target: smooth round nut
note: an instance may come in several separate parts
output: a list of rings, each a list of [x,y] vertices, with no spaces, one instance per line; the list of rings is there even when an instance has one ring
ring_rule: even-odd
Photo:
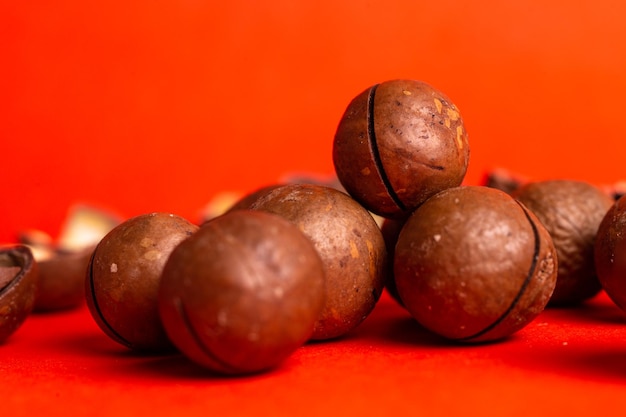
[[[0,343],[2,343],[22,325],[33,309],[38,279],[38,266],[30,249],[24,245],[11,245],[7,246],[0,246]]]
[[[37,289],[33,311],[40,313],[75,308],[83,304],[85,297],[84,284],[86,271],[95,243],[89,247],[82,247],[62,248],[55,243],[51,236],[41,230],[29,229],[21,232],[19,238],[20,243],[28,246],[32,253],[38,266],[38,278]]]
[[[180,242],[194,233],[199,228],[182,217],[167,213],[151,213],[137,216],[127,220],[114,228],[98,243],[90,261],[85,282],[87,304],[90,312],[101,329],[115,341],[131,349],[158,351],[173,349],[160,320],[158,308],[158,292],[163,268],[170,254]]]
[[[277,366],[310,338],[315,323],[323,305],[325,279],[322,263],[313,245],[299,229],[281,217],[259,211],[237,210],[218,217],[203,225],[198,232],[181,243],[172,253],[164,268],[159,297],[160,315],[170,339],[190,359],[215,372],[229,374],[243,374],[263,371]]]
[[[384,241],[380,229],[371,214],[345,193],[326,186],[309,184],[288,184],[274,189],[257,198],[251,206],[252,209],[270,212],[281,216],[298,226],[313,243],[323,262],[326,275],[326,298],[325,305],[316,324],[312,339],[321,340],[342,336],[358,326],[373,310],[384,288],[384,273],[387,257]]]
[[[596,274],[594,262],[594,245],[598,228],[602,220],[613,204],[612,198],[596,186],[583,181],[567,180],[548,180],[528,183],[517,189],[512,195],[534,213],[550,233],[557,252],[558,262],[558,273],[555,289],[548,305],[575,305],[596,295],[600,291],[601,286]]]
[[[35,300],[34,311],[40,313],[76,308],[84,304],[85,298],[84,284],[86,271],[92,252],[99,241],[114,227],[120,223],[120,218],[96,208],[84,205],[73,205],[69,210],[56,239],[42,230],[26,229],[21,231],[19,237],[20,243],[27,245],[32,251],[39,268],[38,288]]]
[[[598,229],[596,239],[594,246],[594,257],[596,272],[602,287],[606,293],[619,308],[626,311],[626,195],[618,199],[606,213]]]
[[[333,142],[333,161],[338,179],[350,195],[370,211],[384,217],[402,217],[407,215],[431,196],[444,189],[460,185],[466,173],[470,154],[467,133],[460,112],[447,96],[424,82],[412,80],[391,80],[369,87],[350,102],[339,123]]]
[[[250,209],[251,205],[259,198],[269,192],[286,184],[282,183],[276,183],[274,184],[266,185],[255,189],[245,194],[228,209],[227,212],[244,209]]]
[[[397,288],[404,305],[414,318],[425,327],[446,338],[466,342],[490,341],[503,338],[523,328],[545,308],[556,284],[557,264],[556,251],[547,230],[530,211],[503,191],[480,186],[450,188],[430,198],[411,215],[401,230],[396,247],[394,269]]]
[[[39,271],[39,281],[34,308],[35,312],[49,312],[75,308],[83,305],[85,298],[84,284],[86,271],[90,261],[94,248],[86,248],[81,250],[71,251],[56,250],[49,258],[38,261]]]

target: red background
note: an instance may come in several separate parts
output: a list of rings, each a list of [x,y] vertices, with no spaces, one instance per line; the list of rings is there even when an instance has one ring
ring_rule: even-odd
[[[301,171],[332,175],[331,140],[340,117],[350,99],[371,84],[394,78],[420,78],[447,93],[462,111],[470,137],[471,157],[467,182],[477,182],[486,168],[501,166],[534,178],[567,177],[608,184],[623,178],[623,98],[626,94],[626,4],[618,0],[530,0],[523,2],[461,1],[299,0],[207,2],[198,0],[95,3],[61,0],[53,2],[0,2],[0,22],[3,63],[0,67],[0,136],[4,156],[2,162],[5,194],[0,204],[0,241],[14,238],[17,230],[33,227],[56,233],[69,204],[79,201],[100,205],[128,216],[155,210],[170,211],[194,219],[202,207],[220,190],[243,190],[276,180],[286,172]]]
[[[207,2],[198,0],[89,2],[60,0],[53,2],[0,2],[0,136],[2,156],[3,196],[0,200],[0,242],[13,241],[24,228],[39,228],[56,236],[70,204],[84,202],[105,208],[125,217],[151,211],[170,211],[196,221],[203,206],[221,191],[247,191],[297,171],[332,176],[331,147],[335,127],[348,101],[371,84],[394,78],[416,78],[443,90],[461,110],[470,136],[471,156],[466,183],[478,183],[486,170],[501,166],[531,178],[573,178],[607,185],[626,178],[623,166],[624,138],[623,98],[626,94],[626,3],[618,0],[529,0],[525,2],[373,0],[290,0]],[[549,326],[538,321],[511,342],[470,349],[424,344],[407,335],[401,344],[385,341],[387,315],[404,314],[387,300],[356,336],[332,344],[307,346],[284,368],[259,378],[217,380],[166,361],[162,367],[151,366],[161,359],[141,359],[110,345],[83,310],[33,318],[0,349],[1,388],[9,411],[94,408],[104,414],[141,409],[164,415],[180,409],[193,414],[319,414],[364,415],[376,411],[456,415],[475,410],[512,415],[563,410],[573,414],[623,404],[621,386],[626,377],[626,331],[622,314],[603,297],[585,310],[547,312]]]

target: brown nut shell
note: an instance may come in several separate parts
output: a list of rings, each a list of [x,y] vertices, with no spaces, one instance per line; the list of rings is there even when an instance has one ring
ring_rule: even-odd
[[[575,305],[594,296],[600,291],[601,287],[596,274],[594,262],[594,245],[598,228],[602,220],[614,202],[606,193],[596,186],[582,181],[568,180],[549,180],[527,183],[512,194],[535,214],[549,232],[556,248],[558,259],[558,272],[556,286],[549,303],[550,306],[565,305]]]
[[[228,374],[243,374],[263,371],[277,366],[308,340],[323,305],[325,279],[322,263],[313,245],[298,228],[279,216],[259,211],[238,210],[218,217],[207,223],[195,234],[183,242],[174,250],[165,266],[159,295],[161,316],[166,330],[174,344],[192,360],[213,371]]]
[[[488,187],[498,189],[510,194],[514,193],[518,189],[530,181],[528,179],[518,174],[512,173],[507,170],[501,168],[497,168],[485,172],[482,179],[481,184]]]
[[[265,211],[280,215],[298,226],[312,241],[323,262],[326,275],[326,299],[324,308],[315,327],[312,339],[328,339],[342,336],[358,326],[373,310],[384,287],[384,270],[387,260],[385,245],[380,229],[370,213],[345,193],[326,186],[307,184],[290,184],[275,189],[257,199],[252,205],[252,209]]]
[[[466,342],[490,341],[503,338],[521,329],[539,314],[547,304],[556,282],[557,264],[556,251],[547,231],[529,210],[502,191],[480,186],[468,186],[448,189],[432,197],[415,211],[402,228],[396,247],[394,269],[396,282],[401,299],[412,316],[425,327],[449,339]]]
[[[21,326],[33,309],[38,279],[38,266],[30,249],[23,245],[0,246],[0,343],[2,343]]]
[[[169,213],[152,213],[136,216],[122,223],[109,232],[98,244],[93,254],[89,265],[85,282],[87,305],[98,326],[112,339],[132,349],[159,351],[173,348],[163,328],[158,311],[158,293],[163,267],[173,249],[183,240],[193,234],[199,228],[183,218]]]
[[[231,206],[227,212],[244,209],[250,209],[253,203],[261,197],[269,192],[286,184],[277,183],[260,187],[244,195],[237,201]]]
[[[83,304],[85,300],[85,274],[94,248],[86,248],[82,250],[70,251],[57,250],[50,257],[38,261],[39,269],[39,283],[34,308],[35,312],[48,312],[75,308]]]
[[[338,125],[333,144],[333,161],[338,179],[352,197],[373,213],[386,217],[404,217],[429,197],[444,189],[460,185],[464,178],[469,162],[469,151],[468,136],[458,109],[447,96],[424,82],[412,80],[391,80],[369,87],[350,102]]]
[[[604,290],[614,303],[623,310],[626,311],[626,195],[616,201],[608,211],[602,221],[598,230],[594,247],[594,258],[597,276]]]
[[[388,259],[387,266],[385,270],[385,288],[391,297],[403,307],[403,303],[398,292],[395,280],[393,268],[394,266],[393,260],[395,256],[395,247],[404,222],[404,220],[388,219],[384,219],[380,227],[385,242]]]

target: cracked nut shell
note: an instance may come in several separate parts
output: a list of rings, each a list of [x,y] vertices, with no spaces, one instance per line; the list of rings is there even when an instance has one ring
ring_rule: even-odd
[[[277,366],[308,340],[323,305],[325,279],[322,263],[313,245],[298,228],[279,216],[259,211],[237,210],[218,217],[203,225],[198,232],[180,244],[172,253],[164,268],[159,298],[160,313],[166,330],[174,344],[192,360],[215,372],[227,374],[243,374],[263,371]]]
[[[38,279],[38,266],[30,249],[23,245],[0,246],[0,343],[2,343],[21,326],[33,309]]]
[[[533,212],[550,233],[557,252],[558,262],[558,273],[555,289],[548,305],[574,305],[592,297],[600,291],[601,286],[596,274],[594,262],[594,245],[599,225],[606,214],[613,204],[613,200],[604,192],[596,186],[582,181],[566,180],[548,180],[525,184],[512,194],[517,199]]]
[[[535,216],[519,202],[500,190],[478,186],[450,188],[430,198],[411,215],[401,230],[396,247],[394,269],[397,288],[406,308],[421,325],[446,338],[466,342],[490,341],[503,338],[523,328],[545,308],[555,286],[557,270],[556,250],[547,231]]]
[[[274,189],[257,198],[251,205],[252,209],[265,211],[280,215],[298,226],[312,241],[323,262],[326,275],[326,299],[324,308],[316,325],[312,338],[317,340],[335,338],[343,335],[355,328],[370,314],[379,299],[384,286],[384,271],[387,260],[386,248],[380,229],[371,214],[345,193],[326,186],[309,184],[288,184]]]
[[[349,194],[371,212],[384,217],[396,218],[405,216],[431,196],[444,189],[460,185],[467,170],[470,154],[467,134],[460,112],[447,96],[424,82],[412,80],[391,80],[373,86],[365,90],[351,101],[340,120],[333,142],[333,161],[338,179]]]
[[[193,234],[199,228],[183,218],[169,213],[151,213],[137,216],[127,220],[114,228],[98,243],[90,261],[85,282],[87,305],[98,326],[110,337],[117,342],[131,349],[157,351],[173,349],[163,328],[158,311],[158,293],[163,267],[173,249],[183,240]]]

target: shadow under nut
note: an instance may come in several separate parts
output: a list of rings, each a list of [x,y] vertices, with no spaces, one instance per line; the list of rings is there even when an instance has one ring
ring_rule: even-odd
[[[38,266],[29,248],[22,245],[17,245],[0,248],[0,343],[5,340],[21,326],[33,309],[37,286],[38,276]]]

